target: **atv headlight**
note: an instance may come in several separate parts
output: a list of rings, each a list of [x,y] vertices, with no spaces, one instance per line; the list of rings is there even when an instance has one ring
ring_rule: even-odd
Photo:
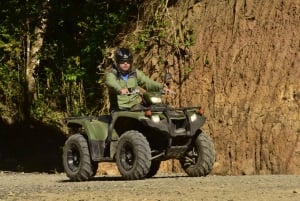
[[[151,97],[150,99],[153,104],[161,103],[162,101],[160,97]]]
[[[158,123],[160,121],[160,117],[157,115],[153,115],[152,117],[151,115],[151,120],[156,123]]]
[[[194,113],[195,114],[191,115],[190,120],[191,118],[191,122],[192,122],[196,121],[197,117],[198,116]]]

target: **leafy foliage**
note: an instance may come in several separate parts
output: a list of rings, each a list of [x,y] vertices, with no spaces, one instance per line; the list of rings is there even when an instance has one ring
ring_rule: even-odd
[[[15,112],[18,106],[19,100],[22,93],[22,89],[21,85],[23,82],[22,72],[21,68],[22,60],[20,59],[21,55],[21,42],[16,39],[16,34],[10,34],[11,27],[5,27],[1,26],[0,29],[0,78],[1,82],[0,83],[0,100],[1,98],[0,107],[0,113],[12,116],[15,116]]]
[[[117,43],[117,36],[129,29],[129,22],[137,16],[137,1],[131,1],[110,0],[100,1],[81,1],[77,0],[73,1],[62,0],[40,1],[29,1],[13,0],[11,1],[1,1],[0,6],[1,10],[0,15],[1,22],[0,27],[0,95],[1,99],[0,106],[1,116],[4,116],[3,111],[6,111],[5,115],[13,118],[13,111],[19,111],[19,106],[23,104],[21,96],[26,96],[22,87],[26,84],[24,79],[26,72],[25,68],[27,41],[29,36],[31,41],[35,40],[34,29],[39,26],[42,18],[47,19],[47,26],[46,31],[43,36],[43,45],[41,51],[38,52],[39,61],[35,70],[34,75],[36,82],[36,89],[31,113],[34,118],[43,119],[48,116],[57,112],[66,112],[70,115],[75,115],[97,113],[101,107],[100,103],[102,98],[103,87],[98,84],[98,80],[102,78],[105,67],[96,68],[103,59],[107,47]],[[42,9],[47,1],[47,13]]]

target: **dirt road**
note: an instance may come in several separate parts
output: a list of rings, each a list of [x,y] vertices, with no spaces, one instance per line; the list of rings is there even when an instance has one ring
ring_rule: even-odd
[[[114,201],[133,200],[175,201],[173,200],[188,201],[196,200],[203,201],[265,201],[300,201],[300,176],[288,175],[247,176],[210,176],[202,178],[193,178],[181,175],[160,174],[150,179],[134,181],[124,181],[120,176],[97,176],[92,181],[84,182],[70,182],[64,174],[43,174],[0,172],[0,200],[52,200],[73,200],[81,201],[92,200],[110,200]]]

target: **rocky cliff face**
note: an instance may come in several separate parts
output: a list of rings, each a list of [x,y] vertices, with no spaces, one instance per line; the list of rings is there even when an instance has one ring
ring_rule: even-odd
[[[173,46],[162,41],[152,44],[151,50],[147,52],[139,62],[145,62],[145,69],[153,69],[152,73],[168,66],[174,77],[173,88],[178,92],[178,98],[171,103],[178,106],[202,105],[206,108],[207,123],[204,129],[213,139],[216,151],[216,161],[213,172],[217,174],[280,174],[289,173],[300,174],[300,31],[300,0],[270,0],[266,1],[250,0],[203,0],[201,1],[170,1],[165,6],[164,19],[169,22],[167,36],[176,42],[176,38],[183,43]],[[163,65],[158,61],[162,58],[166,60]]]

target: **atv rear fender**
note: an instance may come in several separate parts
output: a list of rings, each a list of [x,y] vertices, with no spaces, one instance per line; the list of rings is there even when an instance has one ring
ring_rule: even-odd
[[[79,129],[80,127],[83,131],[81,132],[84,133],[87,135],[88,139],[95,140],[105,140],[107,137],[109,120],[109,116],[102,116],[98,118],[94,117],[71,117],[67,119],[67,126],[70,128],[75,128]]]
[[[106,145],[106,141],[108,134],[108,125],[110,121],[110,116],[108,115],[102,115],[104,116],[96,117],[71,117],[67,119],[67,126],[72,129],[75,129],[76,131],[80,130],[80,133],[84,134],[87,138],[89,144],[89,148],[91,153],[91,157],[93,161],[100,161],[104,156],[104,150]]]

